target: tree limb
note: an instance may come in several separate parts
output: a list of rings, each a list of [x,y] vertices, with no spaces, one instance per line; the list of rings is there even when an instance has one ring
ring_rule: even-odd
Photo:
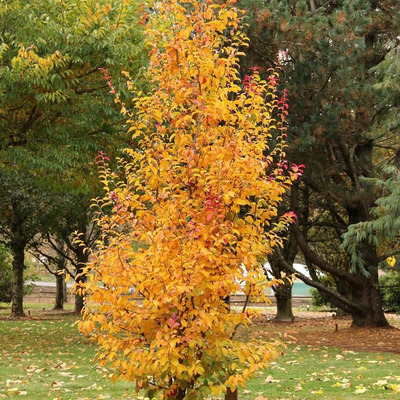
[[[311,262],[317,266],[322,270],[331,274],[348,282],[353,286],[358,287],[362,287],[362,283],[353,275],[345,271],[336,268],[314,252],[308,244],[303,234],[299,228],[297,224],[291,226],[291,228],[295,235],[298,244],[303,253]]]
[[[356,310],[363,312],[364,308],[358,304],[354,303],[345,297],[334,290],[327,287],[321,283],[313,280],[308,277],[302,273],[295,270],[294,267],[287,263],[282,256],[279,250],[278,252],[278,256],[282,265],[285,265],[285,268],[296,276],[300,278],[306,284],[322,291],[328,295],[334,297],[337,302],[343,310],[347,312],[352,313]]]
[[[385,260],[390,257],[400,254],[400,249],[394,249],[396,250],[392,250],[377,256],[377,261],[380,262],[384,261]]]

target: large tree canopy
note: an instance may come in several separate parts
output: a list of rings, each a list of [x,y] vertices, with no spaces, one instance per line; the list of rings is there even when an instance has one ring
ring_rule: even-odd
[[[310,284],[318,288],[335,304],[352,314],[355,325],[383,325],[387,323],[382,311],[377,272],[382,249],[364,239],[359,240],[356,247],[360,262],[355,265],[342,247],[343,235],[351,225],[372,219],[371,208],[382,193],[370,180],[383,174],[379,163],[389,132],[380,121],[389,111],[388,102],[384,104],[376,86],[380,78],[375,68],[383,62],[393,44],[398,42],[399,11],[398,2],[393,0],[321,1],[314,0],[272,1],[242,0],[241,4],[247,8],[250,21],[250,62],[265,68],[276,62],[276,54],[285,74],[290,96],[290,106],[289,151],[293,160],[299,159],[307,165],[303,181],[292,194],[293,206],[299,214],[299,226],[293,231],[314,279],[303,278]],[[324,286],[318,279],[318,270],[332,274],[340,283],[340,290],[335,292]],[[389,157],[383,162],[387,165],[394,157]]]
[[[92,189],[87,178],[91,169],[90,163],[97,151],[106,148],[111,142],[113,150],[121,146],[121,121],[119,110],[110,106],[109,86],[98,68],[107,68],[116,78],[114,84],[117,88],[123,65],[131,68],[134,77],[139,76],[138,67],[143,59],[139,26],[136,17],[137,11],[133,2],[124,0],[104,1],[87,0],[83,2],[49,0],[29,1],[23,0],[11,1],[5,0],[0,5],[0,175],[2,239],[13,249],[16,297],[13,303],[13,315],[23,314],[20,283],[23,266],[23,253],[32,236],[43,227],[43,218],[49,211],[39,194],[46,187],[46,200],[54,193],[59,194],[70,191],[86,193]],[[46,201],[51,209],[57,206],[58,200]],[[28,208],[38,215],[39,219],[26,214]],[[30,196],[30,187],[39,195]],[[40,221],[41,225],[34,226],[34,221]],[[18,188],[19,197],[12,192]],[[28,233],[26,226],[28,220],[30,228]],[[20,198],[25,204],[17,204]]]

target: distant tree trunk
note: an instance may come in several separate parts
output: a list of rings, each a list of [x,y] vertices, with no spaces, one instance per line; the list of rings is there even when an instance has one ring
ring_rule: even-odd
[[[68,291],[67,284],[65,279],[63,279],[63,293],[64,303],[68,303]]]
[[[281,274],[291,275],[291,271],[287,269],[287,264],[292,268],[297,249],[296,243],[293,237],[290,236],[284,249],[276,248],[273,254],[268,259],[274,277],[278,279],[283,275]],[[279,322],[293,322],[295,318],[292,309],[292,285],[289,280],[283,278],[284,283],[273,287],[276,300],[277,312],[275,320]]]
[[[65,291],[64,290],[64,286],[65,276],[63,275],[56,274],[56,293],[54,310],[62,310],[64,305],[65,298],[64,295]]]
[[[65,275],[66,259],[63,255],[65,248],[65,244],[60,238],[57,242],[57,246],[60,250],[62,254],[58,254],[56,261],[56,269],[57,267],[56,276],[56,292],[55,303],[54,310],[62,310],[64,307],[64,303],[66,299],[66,292]]]
[[[17,234],[11,248],[13,256],[13,263],[12,261],[14,279],[13,280],[12,308],[11,316],[15,318],[24,316],[23,305],[23,295],[24,285],[23,274],[25,266],[24,259],[26,243],[18,238]]]
[[[289,282],[285,282],[285,284],[275,288],[275,293],[277,308],[277,312],[275,320],[279,322],[294,322],[294,316],[292,310],[292,286]]]
[[[74,311],[76,314],[80,314],[84,306],[84,297],[78,294],[75,294],[75,304]],[[77,284],[82,283],[86,280],[81,278],[80,278],[76,280],[76,282]]]
[[[78,263],[79,267],[77,268],[75,282],[75,284],[76,282],[78,289],[80,284],[84,283],[86,280],[86,276],[82,275],[83,268],[84,268],[88,261],[88,255],[85,253],[83,248],[79,248],[78,255],[77,253],[78,259]],[[80,314],[83,308],[84,304],[84,297],[80,294],[76,293],[75,296],[75,306],[74,311],[76,314]]]

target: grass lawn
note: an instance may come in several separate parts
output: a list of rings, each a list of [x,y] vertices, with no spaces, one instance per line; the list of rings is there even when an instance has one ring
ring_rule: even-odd
[[[114,400],[131,399],[143,399],[143,397],[134,395],[131,384],[122,382],[113,385],[110,380],[105,378],[106,371],[99,368],[92,362],[95,352],[94,346],[78,333],[74,323],[77,317],[67,314],[54,314],[48,314],[47,320],[22,320],[18,321],[0,320],[0,398],[15,399],[25,398],[31,400],[47,399],[58,400],[110,399]],[[326,347],[302,346],[290,344],[281,358],[264,373],[257,376],[240,395],[240,399],[246,400],[281,399],[381,399],[400,399],[400,356],[388,353],[361,353]],[[0,313],[4,316],[4,310]]]

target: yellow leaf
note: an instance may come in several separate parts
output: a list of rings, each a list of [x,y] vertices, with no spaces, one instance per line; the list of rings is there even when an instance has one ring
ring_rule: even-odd
[[[396,258],[392,256],[390,258],[389,256],[386,260],[386,261],[390,267],[394,267],[394,266],[396,262]]]

